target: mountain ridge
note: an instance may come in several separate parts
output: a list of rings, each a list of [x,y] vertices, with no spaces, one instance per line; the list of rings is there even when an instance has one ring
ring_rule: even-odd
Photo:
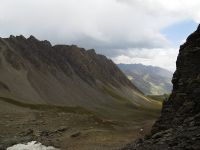
[[[84,48],[80,48],[74,45],[69,46],[67,45],[56,45],[52,46],[50,42],[46,41],[41,41],[32,36],[26,38],[23,36],[11,36],[8,38],[0,38],[0,72],[1,70],[0,81],[1,85],[0,96],[13,99],[24,103],[41,104],[46,104],[60,106],[79,106],[88,109],[92,109],[92,111],[98,111],[99,114],[109,110],[111,115],[120,114],[119,109],[122,113],[125,109],[132,111],[132,108],[138,107],[153,108],[158,106],[156,103],[146,98],[126,77],[111,60],[102,55],[96,54],[95,50],[86,51]]]
[[[171,81],[173,73],[163,68],[158,67],[154,66],[148,66],[140,64],[118,64],[118,66],[125,74],[131,81],[134,85],[138,87],[141,91],[147,95],[161,95],[167,93],[171,93],[172,87]]]

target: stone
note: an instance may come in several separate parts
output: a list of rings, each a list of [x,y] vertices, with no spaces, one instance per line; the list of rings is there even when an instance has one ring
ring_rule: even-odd
[[[64,132],[70,128],[67,127],[60,127],[60,128],[55,131],[57,132]]]
[[[80,136],[81,132],[78,132],[71,135],[72,138]]]
[[[31,129],[29,129],[19,134],[23,135],[21,136],[28,136],[33,134],[35,132]]]

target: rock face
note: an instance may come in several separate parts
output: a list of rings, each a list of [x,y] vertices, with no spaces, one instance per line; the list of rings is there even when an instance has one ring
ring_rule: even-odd
[[[177,68],[175,72],[172,80],[173,84],[173,91],[168,101],[164,102],[161,117],[157,120],[152,129],[152,133],[143,140],[141,140],[135,144],[131,144],[123,149],[140,150],[146,149],[151,150],[158,150],[162,149],[173,150],[200,150],[200,25],[197,30],[188,37],[186,43],[180,46],[179,54],[177,60]]]
[[[11,36],[8,38],[0,38],[0,97],[14,99],[12,100],[30,104],[44,104],[60,106],[64,106],[83,107],[90,110],[98,111],[98,113],[104,113],[106,109],[112,114],[116,114],[121,108],[121,115],[124,110],[135,108],[137,106],[152,107],[152,102],[148,101],[143,95],[126,77],[111,60],[102,55],[96,54],[94,50],[86,50],[73,45],[69,46],[65,45],[58,45],[52,46],[50,42],[46,41],[41,41],[32,36],[28,38],[21,36]]]

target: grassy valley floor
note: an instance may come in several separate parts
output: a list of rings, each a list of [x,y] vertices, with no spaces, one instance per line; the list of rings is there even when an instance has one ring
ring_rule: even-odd
[[[72,150],[114,150],[119,149],[125,145],[141,137],[142,137],[150,131],[152,125],[157,117],[152,117],[148,119],[144,116],[144,120],[136,121],[133,117],[133,119],[129,121],[119,120],[108,120],[97,116],[83,109],[78,108],[70,108],[66,109],[62,108],[42,106],[37,106],[26,104],[21,104],[17,102],[11,101],[7,99],[0,98],[0,150],[4,149],[15,144],[28,142],[33,141],[37,141],[47,146],[53,146],[61,149]],[[159,117],[159,111],[156,116]],[[143,128],[143,131],[139,130]]]

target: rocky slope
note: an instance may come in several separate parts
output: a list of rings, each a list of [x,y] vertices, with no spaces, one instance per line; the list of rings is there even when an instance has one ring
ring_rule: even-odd
[[[173,73],[165,69],[159,67],[151,66],[147,66],[140,64],[118,64],[118,66],[131,81],[134,85],[140,89],[144,94],[149,95],[161,95],[167,93],[171,93],[172,87],[171,81],[173,74]]]
[[[145,117],[141,122],[141,120],[136,122],[133,117],[132,120],[127,122],[125,116],[122,121],[117,121],[109,119],[101,118],[89,112],[79,108],[61,107],[36,107],[36,105],[23,105],[19,103],[9,103],[0,98],[0,150],[4,150],[8,147],[21,143],[27,143],[31,141],[37,141],[47,146],[53,146],[62,150],[96,150],[94,149],[103,150],[114,150],[118,149],[122,147],[126,144],[131,142],[133,139],[137,139],[141,137],[146,133],[149,133],[152,125],[156,118],[154,118],[147,120]],[[141,126],[145,131],[142,135],[139,133]],[[22,148],[17,149],[22,150]]]
[[[173,82],[173,90],[171,95],[168,101],[164,102],[161,116],[154,125],[150,136],[147,136],[145,140],[139,140],[139,142],[128,146],[123,149],[137,150],[141,150],[145,149],[152,150],[166,150],[199,150],[200,148],[200,24],[198,29],[187,38],[186,43],[180,46],[179,54],[177,60],[177,69],[174,74],[172,82]]]
[[[89,50],[87,51],[74,45],[70,46],[64,45],[58,45],[52,46],[50,42],[46,41],[40,41],[31,35],[28,39],[22,36],[11,36],[8,38],[0,38],[0,97],[7,98],[24,103],[33,104],[39,104],[63,106],[82,107],[100,114],[113,115],[123,114],[124,110],[131,110],[137,107],[145,107],[150,108],[154,107],[154,102],[148,100],[143,95],[125,76],[112,61],[106,58],[105,56],[96,54],[94,50]]]

